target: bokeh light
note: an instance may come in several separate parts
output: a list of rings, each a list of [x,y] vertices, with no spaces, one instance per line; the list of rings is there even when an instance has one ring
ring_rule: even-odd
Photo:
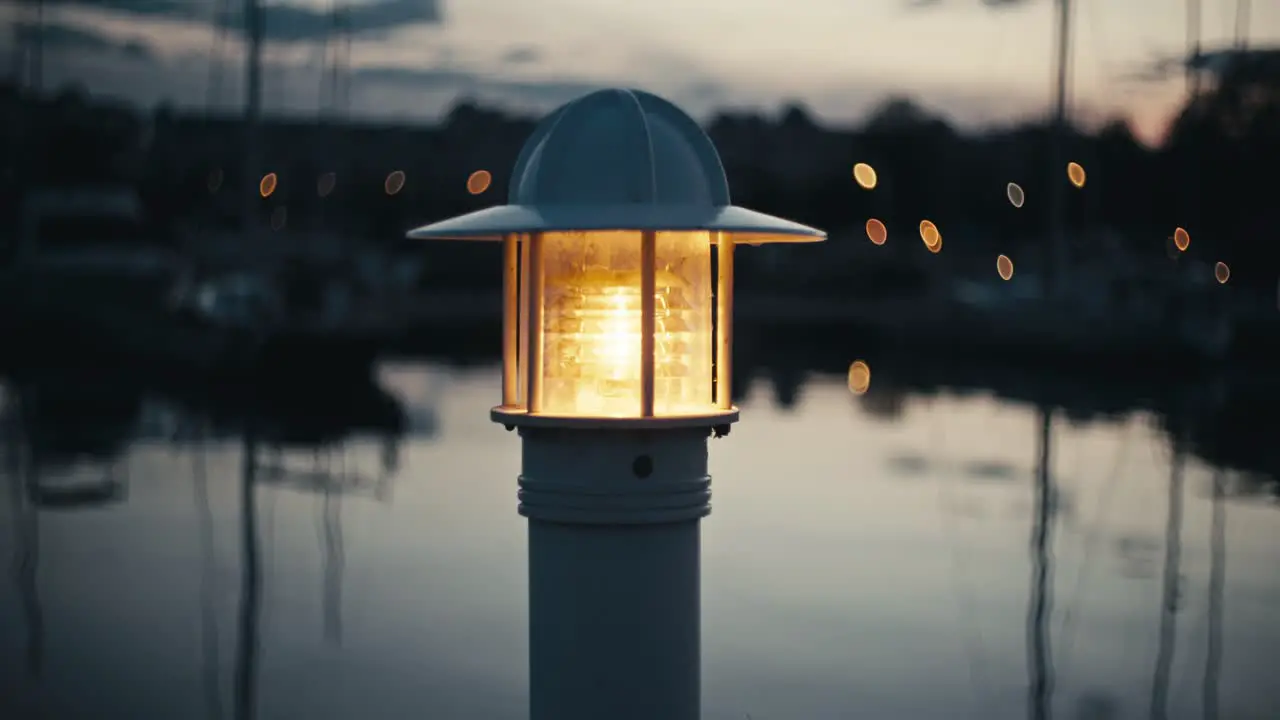
[[[486,170],[477,170],[468,177],[466,185],[469,193],[473,195],[477,195],[486,191],[490,186],[492,179],[491,174]]]
[[[1084,186],[1086,181],[1086,174],[1084,168],[1079,164],[1075,162],[1070,162],[1067,166],[1067,173],[1069,181],[1076,187],[1080,188]]]
[[[1174,243],[1178,250],[1184,252],[1188,249],[1190,242],[1189,233],[1184,229],[1179,227],[1175,229],[1173,238]]]
[[[1009,281],[1013,275],[1014,269],[1012,260],[1004,254],[1000,254],[997,258],[997,271],[1002,280]]]
[[[878,219],[872,218],[867,221],[865,227],[868,238],[876,245],[883,245],[887,240],[887,229],[883,222]]]
[[[273,211],[271,217],[271,226],[273,230],[280,230],[285,227],[287,220],[287,211],[285,206],[279,206]]]
[[[865,189],[870,190],[876,187],[878,180],[876,171],[869,165],[865,163],[856,163],[853,169],[853,176],[858,185]]]
[[[871,372],[867,363],[861,360],[855,360],[849,367],[847,378],[847,382],[849,390],[856,395],[861,395],[867,392],[870,382],[871,376]]]
[[[920,237],[927,247],[932,251],[935,245],[940,245],[941,241],[941,236],[935,224],[928,220],[922,220],[919,226]]]
[[[1010,182],[1007,186],[1006,191],[1007,197],[1009,201],[1014,207],[1019,208],[1023,206],[1025,199],[1025,195],[1023,189],[1016,183]]]
[[[277,188],[278,180],[275,173],[268,173],[261,178],[259,185],[259,189],[261,197],[266,198],[273,194]]]
[[[931,253],[936,254],[940,253],[943,246],[942,237],[939,233],[936,237],[936,241],[931,245],[927,245],[927,248]]]
[[[1224,284],[1229,280],[1230,274],[1230,269],[1226,263],[1220,261],[1215,264],[1214,273],[1215,278],[1220,284]]]
[[[336,174],[333,172],[327,172],[319,176],[317,183],[317,193],[319,197],[325,197],[332,193],[336,186]]]
[[[401,191],[405,183],[405,172],[397,170],[390,173],[387,177],[384,183],[385,192],[389,195],[394,195]]]

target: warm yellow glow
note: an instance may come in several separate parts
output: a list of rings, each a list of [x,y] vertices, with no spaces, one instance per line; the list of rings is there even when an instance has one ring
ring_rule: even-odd
[[[397,170],[389,174],[384,182],[384,186],[385,192],[389,195],[395,195],[404,187],[405,181],[405,172]]]
[[[541,413],[557,415],[623,417],[639,416],[641,401],[641,232],[608,231],[549,233],[543,236],[543,260],[545,283],[544,310],[543,388]],[[656,239],[654,373],[654,415],[675,415],[714,411],[712,380],[712,292],[710,235],[704,232],[659,232]]]
[[[1000,254],[997,259],[997,270],[1000,277],[1007,282],[1013,276],[1014,268],[1012,260],[1004,254]]]
[[[848,371],[847,380],[848,387],[851,392],[857,395],[865,394],[869,388],[871,376],[869,366],[863,360],[856,360],[850,366]]]
[[[489,188],[492,179],[490,173],[486,170],[477,170],[470,175],[467,180],[467,189],[470,194],[477,195],[483,193]]]
[[[935,245],[940,245],[941,239],[940,233],[934,223],[928,220],[922,220],[919,226],[919,230],[921,238],[926,245],[932,252]]]
[[[268,173],[260,179],[259,189],[261,197],[265,198],[273,194],[277,187],[278,180],[275,173]]]
[[[1189,248],[1190,240],[1189,233],[1184,229],[1178,226],[1174,233],[1173,239],[1175,245],[1179,251],[1185,251]]]
[[[1023,206],[1025,199],[1025,195],[1023,189],[1016,183],[1009,182],[1006,189],[1007,198],[1014,207],[1019,208]]]
[[[883,245],[887,240],[887,229],[883,222],[877,219],[873,218],[866,221],[866,233],[871,241],[877,245]]]
[[[1230,269],[1226,263],[1220,261],[1216,263],[1214,271],[1215,279],[1221,284],[1225,284],[1228,280],[1230,276]]]
[[[927,249],[933,254],[937,254],[941,252],[943,245],[942,236],[937,233],[934,244],[927,245]]]
[[[317,193],[319,197],[326,197],[336,188],[336,174],[333,172],[327,172],[319,176],[317,183]]]
[[[1084,168],[1076,162],[1070,162],[1067,167],[1068,180],[1077,188],[1083,187],[1086,181],[1086,174]]]
[[[853,176],[858,185],[865,189],[870,190],[876,187],[878,180],[876,171],[869,165],[865,163],[856,163],[853,169]]]

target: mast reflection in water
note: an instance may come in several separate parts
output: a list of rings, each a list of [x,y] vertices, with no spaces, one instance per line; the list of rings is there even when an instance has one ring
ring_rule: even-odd
[[[1028,717],[1037,720],[1046,720],[1052,717],[1052,703],[1054,680],[1048,626],[1051,609],[1051,530],[1053,519],[1054,489],[1051,478],[1052,408],[1041,406],[1039,413],[1038,457],[1034,497],[1034,514],[1031,537],[1032,580],[1027,619],[1029,687],[1028,696]]]
[[[209,717],[219,719],[223,717],[223,707],[219,669],[220,665],[219,635],[215,602],[217,595],[217,561],[214,541],[213,518],[208,494],[207,471],[207,461],[204,444],[206,437],[202,428],[190,450],[193,454],[192,465],[194,492],[201,550],[202,566],[200,595],[204,690]]]
[[[24,652],[26,672],[34,684],[42,675],[44,648],[44,623],[37,581],[39,554],[39,536],[38,509],[32,500],[30,491],[37,483],[37,469],[24,424],[21,398],[11,386],[4,386],[0,401],[0,424],[3,428],[5,441],[5,468],[10,490],[12,521],[15,537],[15,555],[12,568],[14,582],[22,608],[23,623],[26,635]]]
[[[251,422],[244,432],[242,459],[241,497],[242,533],[242,570],[235,680],[234,684],[236,716],[239,720],[249,720],[256,717],[257,704],[256,691],[259,642],[259,618],[261,594],[260,579],[260,549],[257,528],[257,514],[255,494],[257,447],[255,429]]]

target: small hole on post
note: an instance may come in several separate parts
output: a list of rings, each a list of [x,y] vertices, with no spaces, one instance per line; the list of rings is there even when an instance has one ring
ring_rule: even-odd
[[[647,455],[642,455],[636,457],[632,465],[632,469],[635,476],[642,479],[650,476],[653,471],[653,462],[651,457]]]

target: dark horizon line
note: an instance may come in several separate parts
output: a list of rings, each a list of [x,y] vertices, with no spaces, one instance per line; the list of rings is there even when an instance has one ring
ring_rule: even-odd
[[[706,130],[722,120],[757,121],[776,127],[781,125],[792,112],[799,111],[810,126],[820,131],[835,134],[864,134],[879,111],[892,103],[904,102],[920,111],[920,125],[939,123],[960,137],[988,137],[1030,129],[1049,129],[1053,122],[1050,110],[1041,114],[1028,112],[999,121],[976,124],[958,121],[947,112],[924,104],[922,100],[906,95],[888,94],[858,121],[831,122],[820,117],[807,103],[797,100],[781,101],[772,112],[752,106],[722,106],[695,120]],[[535,124],[550,112],[516,108],[461,92],[435,119],[400,117],[379,118],[365,114],[336,111],[263,109],[262,120],[296,124],[341,126],[351,128],[437,130],[446,125],[451,115],[463,108],[471,108],[482,114],[498,116],[506,122]],[[202,119],[219,122],[240,122],[244,115],[236,108],[201,108],[194,104],[160,101],[148,106],[117,94],[95,92],[82,82],[66,82],[59,88],[32,92],[7,78],[0,80],[0,90],[10,90],[48,103],[70,95],[83,97],[87,105],[128,111],[142,117],[159,115],[166,112],[179,120]],[[1155,149],[1163,147],[1167,139],[1167,129],[1157,143],[1147,144],[1134,129],[1134,117],[1124,114],[1114,114],[1100,119],[1067,121],[1068,135],[1096,135],[1105,128],[1120,124],[1140,144]]]

